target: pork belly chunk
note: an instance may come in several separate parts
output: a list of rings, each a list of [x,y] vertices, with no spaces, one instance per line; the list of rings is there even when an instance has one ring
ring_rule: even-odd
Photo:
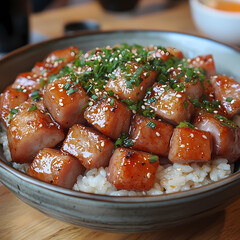
[[[181,50],[180,50],[176,48],[170,47],[166,47],[166,49],[159,48],[152,46],[148,47],[147,46],[148,51],[154,51],[153,53],[149,55],[149,58],[160,58],[164,61],[166,61],[173,56],[177,57],[178,59],[182,59],[184,56]]]
[[[49,114],[40,109],[34,104],[35,108],[31,109],[31,102],[24,102],[24,107],[20,106],[20,110],[16,115],[11,122],[7,132],[8,141],[11,155],[13,162],[22,163],[27,163],[32,162],[34,158],[40,150],[46,147],[54,147],[63,140],[65,136],[63,131],[58,124],[53,121]]]
[[[220,115],[215,115],[210,113],[202,112],[201,111],[201,115],[198,115],[194,120],[194,126],[195,126],[199,129],[211,133],[213,140],[213,155],[222,157],[228,159],[229,164],[230,163],[235,162],[240,156],[240,129],[235,124],[225,119],[228,119]]]
[[[13,116],[17,111],[15,108],[28,99],[28,93],[24,91],[19,91],[15,89],[8,88],[5,92],[0,95],[0,119],[6,127],[8,127]]]
[[[81,164],[79,160],[70,155],[54,149],[49,148],[45,148],[39,152],[31,164],[27,172],[27,174],[35,178],[45,182],[49,183],[66,188],[70,188],[71,189],[76,181],[78,176],[84,174],[85,168]]]
[[[108,181],[114,185],[118,189],[132,190],[139,191],[143,191],[151,189],[153,186],[156,172],[159,165],[159,160],[157,156],[145,152],[139,151],[134,150],[126,148],[117,148],[114,152],[110,160],[108,169],[107,176]]]
[[[78,48],[74,46],[68,48],[60,50],[57,50],[53,52],[49,55],[41,62],[37,62],[32,70],[32,72],[40,76],[49,77],[50,75],[58,73],[62,67],[64,67],[66,64],[75,60],[79,52]]]
[[[186,96],[191,100],[195,99],[199,99],[202,95],[204,90],[201,83],[200,79],[193,76],[189,77],[188,82],[186,79],[186,70],[182,70],[174,69],[170,71],[170,78],[175,80],[175,82],[183,85],[184,86],[184,90],[183,90]]]
[[[189,67],[195,67],[199,68],[199,67],[205,70],[206,72],[206,76],[209,77],[215,75],[216,73],[215,65],[214,60],[212,55],[206,55],[202,56],[199,56],[195,58],[190,59],[189,62]]]
[[[88,170],[93,168],[106,167],[108,163],[113,151],[114,145],[108,138],[100,134],[96,131],[90,128],[84,126],[80,124],[76,124],[71,127],[62,147],[62,151],[66,152],[74,156],[79,159],[83,166]]]
[[[192,104],[187,97],[185,93],[180,92],[176,91],[171,88],[170,88],[166,91],[165,86],[160,83],[155,83],[153,86],[152,93],[149,97],[147,101],[148,103],[149,101],[149,106],[154,110],[157,116],[164,119],[169,122],[173,124],[178,124],[184,120],[189,121],[194,111],[194,108]]]
[[[174,130],[172,138],[171,138],[169,154],[168,157],[171,162],[176,163],[202,162],[206,162],[211,160],[212,145],[211,140],[212,142],[211,134],[208,132],[203,131],[195,129],[182,127],[178,127],[174,129]]]
[[[138,115],[132,120],[131,131],[130,136],[133,142],[133,146],[131,146],[135,149],[144,151],[159,155],[166,156],[168,155],[169,147],[170,140],[173,132],[173,126],[164,122],[148,118]]]
[[[128,132],[130,126],[131,116],[132,114],[130,109],[123,103],[113,98],[109,98],[107,99],[103,99],[97,102],[93,105],[88,107],[85,111],[84,116],[86,120],[102,133],[107,136],[113,139],[117,139],[120,135],[120,134],[124,132]]]
[[[140,64],[135,63],[131,62],[133,63],[127,63],[130,67],[130,74],[134,75],[138,71],[142,69],[140,76],[142,79],[141,83],[138,86],[133,83],[132,86],[129,81],[127,81],[126,77],[129,73],[122,71],[119,67],[114,70],[113,74],[116,78],[110,78],[108,82],[105,87],[105,90],[108,91],[112,90],[115,94],[119,96],[120,99],[130,99],[135,102],[136,101],[143,98],[146,92],[148,87],[149,87],[153,84],[157,77],[158,73],[157,71],[149,70],[148,72],[142,68]]]
[[[176,48],[170,47],[168,47],[166,48],[169,53],[174,56],[178,58],[178,59],[182,59],[184,56],[182,51]]]
[[[12,85],[12,88],[20,89],[24,90],[25,89],[31,92],[32,91],[36,89],[40,89],[44,87],[47,83],[47,82],[46,78],[44,78],[32,72],[26,72],[18,75],[16,79]]]
[[[227,75],[218,75],[211,77],[210,81],[214,91],[216,99],[220,101],[221,101],[222,105],[230,117],[240,112],[240,83],[235,80],[234,78],[226,76]]]
[[[84,121],[83,113],[86,106],[88,102],[88,97],[86,93],[79,83],[75,85],[69,78],[69,76],[67,76],[57,79],[47,85],[44,92],[43,97],[44,104],[52,116],[62,127],[67,128],[71,127],[74,123],[83,123]]]

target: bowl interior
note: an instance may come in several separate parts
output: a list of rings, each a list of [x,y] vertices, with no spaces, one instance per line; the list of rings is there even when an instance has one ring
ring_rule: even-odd
[[[41,61],[44,57],[52,51],[74,45],[84,51],[86,51],[97,47],[101,47],[109,45],[112,46],[118,43],[138,44],[147,46],[150,45],[171,46],[181,49],[186,57],[193,57],[200,55],[213,54],[215,61],[217,72],[222,74],[226,74],[233,77],[240,82],[240,70],[239,66],[240,58],[240,53],[238,50],[231,47],[212,40],[196,36],[181,33],[160,31],[110,31],[108,32],[94,32],[66,37],[52,40],[19,49],[9,54],[0,61],[0,91],[3,91],[16,77],[20,73],[26,71],[30,71],[33,66],[37,61]],[[8,166],[0,160],[0,166],[6,169],[15,175],[33,184],[40,185],[51,190],[71,195],[82,197],[88,197],[92,198],[93,194],[78,193],[71,190],[66,190],[31,178],[15,170],[10,166]],[[172,198],[179,198],[190,194],[197,194],[203,191],[207,191],[223,185],[240,178],[239,167],[239,162],[235,166],[235,171],[236,173],[228,178],[201,188],[180,193],[168,194]],[[100,196],[93,196],[98,199],[111,200],[114,197]],[[3,150],[1,145],[0,152],[0,158],[4,160]],[[133,197],[131,198],[137,201],[142,201],[141,198]],[[149,197],[149,199],[159,200],[157,197]],[[164,196],[162,199],[168,198],[168,196]],[[118,198],[119,201],[125,198]]]

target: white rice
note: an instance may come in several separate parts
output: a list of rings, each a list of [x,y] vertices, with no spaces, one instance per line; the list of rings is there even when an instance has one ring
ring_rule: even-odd
[[[148,191],[143,191],[139,192],[135,191],[117,190],[114,185],[107,181],[107,168],[102,167],[98,169],[95,168],[85,172],[84,176],[79,176],[73,188],[73,190],[105,195],[120,196],[135,196],[158,195],[169,193],[182,191],[202,186],[212,182],[214,182],[224,178],[231,174],[231,165],[227,163],[227,159],[219,158],[207,163],[199,163],[183,164],[175,163],[172,165],[159,166],[157,170],[153,188]],[[7,161],[11,162],[11,155],[9,150],[7,137],[5,128],[2,127],[2,131],[0,131],[0,142],[3,146],[4,154]],[[13,167],[23,172],[26,172],[29,166],[28,164],[21,164],[13,163]]]
[[[182,164],[174,163],[173,165],[159,166],[157,171],[153,188],[148,191],[141,191],[141,192],[121,190],[117,190],[114,185],[107,181],[107,167],[105,168],[102,167],[98,169],[94,168],[86,172],[84,176],[79,176],[76,183],[73,188],[74,190],[88,192],[97,194],[101,194],[119,196],[137,196],[156,195],[160,195],[164,193],[169,193],[182,191],[187,190],[205,185],[209,183],[217,181],[226,177],[231,174],[231,168],[230,164],[228,164],[226,159],[219,158],[211,161],[210,163],[199,164],[195,163],[187,164]]]

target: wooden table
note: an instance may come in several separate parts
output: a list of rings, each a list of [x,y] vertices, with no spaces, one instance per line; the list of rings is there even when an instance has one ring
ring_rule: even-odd
[[[133,240],[137,239],[142,240],[146,239],[151,240],[157,239],[172,240],[198,239],[211,240],[219,239],[220,240],[236,240],[240,239],[240,200],[229,206],[226,210],[206,219],[172,229],[168,230],[163,230],[151,233],[135,234],[104,233],[70,225],[66,223],[51,218],[35,210],[19,200],[3,186],[0,186],[0,240],[28,240],[36,239],[53,240],[57,239],[100,240],[109,239],[120,240]],[[163,1],[159,0],[142,0],[137,10],[132,13],[122,13],[114,14],[103,10],[96,2],[92,1],[87,2],[74,6],[57,9],[36,14],[31,15],[31,27],[33,31],[52,37],[58,37],[63,35],[64,24],[73,21],[79,21],[89,19],[94,20],[99,22],[102,30],[119,29],[151,29],[180,31],[188,33],[198,33],[191,19],[189,7],[187,1],[179,1],[174,7],[165,9],[162,6]]]

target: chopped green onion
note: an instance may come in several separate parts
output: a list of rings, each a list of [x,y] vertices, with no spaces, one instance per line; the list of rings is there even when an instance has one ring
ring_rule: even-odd
[[[108,93],[109,96],[113,97],[114,96],[114,92],[111,90],[109,90]]]
[[[151,155],[149,158],[149,162],[152,163],[154,163],[158,161],[158,156],[154,155]]]
[[[111,98],[110,105],[113,106],[114,106],[114,101],[116,100],[112,99]]]
[[[70,88],[67,92],[68,95],[70,95],[78,91],[78,88],[72,89],[74,88]]]
[[[70,88],[71,85],[68,81],[64,86],[63,88],[67,90]]]
[[[37,101],[39,100],[41,96],[39,92],[39,89],[34,90],[31,94],[31,96],[32,100]]]
[[[98,101],[99,99],[96,95],[92,95],[91,97],[94,101]]]
[[[146,124],[149,128],[154,129],[156,126],[156,124],[150,121]]]
[[[21,92],[25,91],[23,90],[25,89],[17,88],[14,90]]]
[[[229,97],[225,100],[228,102],[232,102],[233,100],[233,98],[231,97]]]
[[[13,115],[18,113],[18,110],[16,109],[11,109],[10,111],[11,115],[12,113]]]
[[[186,121],[182,121],[184,122],[180,122],[180,124],[176,127],[179,128],[177,127],[182,127],[187,128],[188,127],[194,129],[195,127],[190,123]]]
[[[65,58],[57,58],[59,59],[55,59],[54,62],[65,61]]]
[[[37,110],[37,107],[34,103],[29,109],[28,111],[32,111]]]
[[[184,101],[184,105],[183,103],[185,109],[186,108],[188,107],[188,101]]]

